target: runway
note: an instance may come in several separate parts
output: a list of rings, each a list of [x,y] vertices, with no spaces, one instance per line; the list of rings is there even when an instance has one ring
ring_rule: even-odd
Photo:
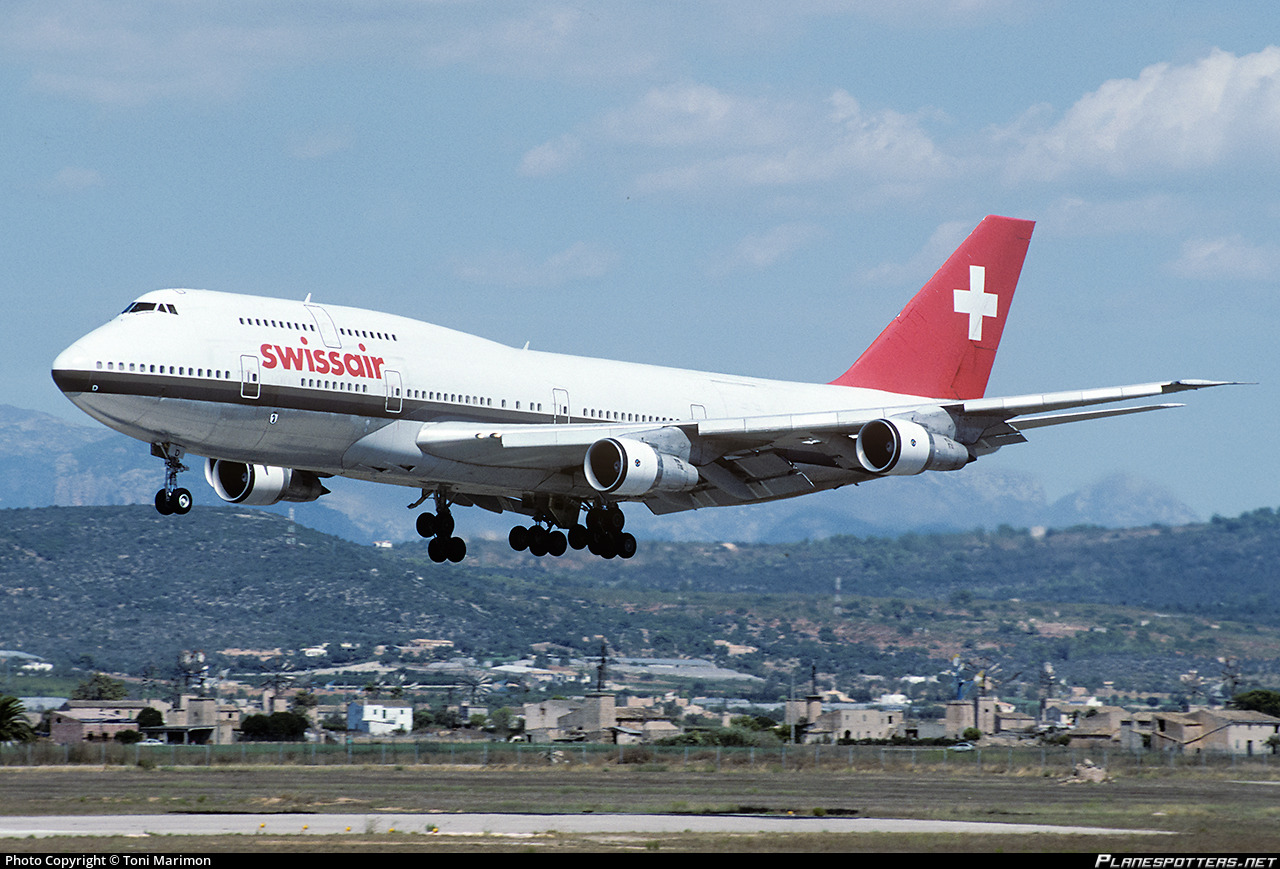
[[[947,833],[1100,835],[1129,834],[1169,835],[1162,831],[1009,823],[797,816],[638,814],[501,814],[497,813],[307,814],[169,814],[141,815],[84,815],[10,816],[0,818],[0,838],[17,838],[194,835],[331,835],[393,833],[451,836],[494,836],[527,837],[550,833],[669,833],[690,832],[751,834],[758,833]]]

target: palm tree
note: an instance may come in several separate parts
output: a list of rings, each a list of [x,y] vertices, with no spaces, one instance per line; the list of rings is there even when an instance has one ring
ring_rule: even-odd
[[[0,742],[27,742],[35,739],[35,733],[25,716],[25,710],[20,700],[13,696],[0,696]]]

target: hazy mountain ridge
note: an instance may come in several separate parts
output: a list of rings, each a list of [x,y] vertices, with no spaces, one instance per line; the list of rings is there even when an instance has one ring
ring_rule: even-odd
[[[781,542],[803,539],[820,539],[840,534],[890,536],[906,532],[957,531],[975,528],[1092,525],[1123,527],[1158,523],[1176,526],[1202,518],[1169,491],[1149,481],[1120,473],[1050,503],[1039,481],[1032,475],[1000,469],[997,461],[958,471],[876,481],[831,492],[750,507],[702,510],[656,518],[640,506],[628,511],[628,529],[645,539]],[[150,455],[146,445],[94,424],[77,425],[50,415],[0,404],[0,507],[86,506],[150,503],[163,478],[162,463]],[[366,544],[377,539],[404,540],[413,538],[413,514],[404,507],[418,496],[415,490],[336,479],[326,482],[333,492],[314,503],[272,507],[271,512],[286,513],[292,508],[297,518],[312,528]],[[519,517],[494,515],[480,510],[458,511],[459,528],[467,537],[503,537]],[[190,472],[181,478],[200,504],[221,504],[202,481],[201,462],[193,457]]]

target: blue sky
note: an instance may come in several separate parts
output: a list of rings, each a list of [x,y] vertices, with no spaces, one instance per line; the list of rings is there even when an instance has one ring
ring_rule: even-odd
[[[0,7],[0,211],[9,338],[0,402],[77,417],[50,382],[47,366],[59,350],[151,288],[193,286],[381,308],[535,348],[789,379],[823,381],[838,376],[985,213],[1000,213],[1039,221],[988,394],[1013,394],[1184,377],[1257,381],[1257,385],[1191,395],[1187,409],[1033,432],[1031,442],[984,461],[1037,473],[1054,496],[1121,469],[1165,485],[1204,516],[1277,505],[1280,364],[1274,346],[1280,265],[1280,14],[1273,4],[1010,2],[974,0],[622,3],[495,2],[74,2],[10,0]]]

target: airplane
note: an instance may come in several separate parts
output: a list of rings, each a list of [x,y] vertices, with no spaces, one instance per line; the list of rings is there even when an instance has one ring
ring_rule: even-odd
[[[193,496],[176,482],[188,454],[205,457],[204,476],[221,500],[246,505],[314,501],[328,492],[324,479],[341,476],[419,489],[411,510],[431,499],[433,508],[415,519],[432,561],[460,563],[467,553],[450,508],[465,505],[526,516],[508,534],[511,548],[540,556],[584,549],[604,558],[633,557],[638,543],[624,528],[623,504],[641,503],[655,514],[771,501],[897,476],[956,470],[1007,445],[1023,442],[1029,429],[1182,406],[1168,403],[1094,407],[1217,386],[1226,381],[1184,380],[988,399],[985,391],[1035,222],[992,215],[982,222],[848,369],[828,384],[790,382],[564,355],[513,347],[413,319],[351,307],[192,289],[150,291],[58,355],[52,366],[53,381],[74,404],[107,426],[149,444],[166,469],[154,506],[162,514],[189,513]]]

